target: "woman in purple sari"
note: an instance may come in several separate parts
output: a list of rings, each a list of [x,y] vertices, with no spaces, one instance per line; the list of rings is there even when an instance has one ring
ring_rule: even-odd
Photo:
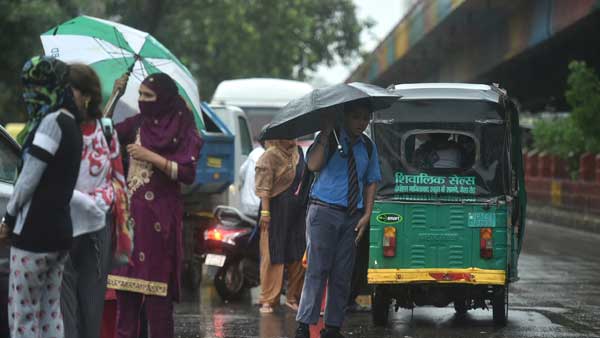
[[[144,303],[152,336],[169,338],[174,336],[173,315],[173,302],[179,300],[181,271],[183,255],[182,230],[183,204],[180,192],[180,183],[189,184],[194,181],[196,164],[202,143],[191,112],[179,94],[175,82],[165,73],[149,75],[140,85],[139,114],[115,125],[121,144],[126,147],[130,159],[127,179],[130,198],[130,212],[135,222],[134,239],[134,250],[129,264],[114,271],[109,277],[108,287],[117,290],[117,338],[138,338],[140,309]]]

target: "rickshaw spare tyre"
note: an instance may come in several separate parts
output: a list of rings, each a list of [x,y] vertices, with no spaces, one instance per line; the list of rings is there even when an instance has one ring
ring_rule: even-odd
[[[379,326],[383,326],[387,325],[389,316],[390,303],[390,299],[387,295],[385,287],[381,285],[376,285],[373,290],[372,297],[372,318],[374,325]]]
[[[214,278],[214,284],[217,292],[223,301],[232,301],[240,299],[244,288],[244,277],[238,260],[226,262],[224,266],[219,269]]]
[[[494,286],[494,292],[492,298],[493,320],[494,324],[500,326],[504,326],[507,324],[508,310],[508,283],[504,286]]]

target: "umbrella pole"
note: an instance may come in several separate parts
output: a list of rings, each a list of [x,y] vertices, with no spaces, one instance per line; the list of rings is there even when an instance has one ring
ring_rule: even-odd
[[[107,117],[112,118],[114,111],[117,102],[124,93],[126,89],[127,83],[126,83],[124,87],[121,89],[115,92],[109,99],[107,105],[106,105],[102,115],[103,117]],[[129,77],[130,76],[132,72],[136,62],[140,59],[140,56],[136,54],[135,57],[134,61],[128,69],[126,73]]]
[[[116,92],[110,97],[108,102],[103,112],[102,116],[111,118],[113,114],[116,104],[118,100],[123,94],[124,93],[120,90]]]
[[[343,156],[343,148],[339,140],[335,129],[333,129],[333,134],[337,144],[337,149]]]

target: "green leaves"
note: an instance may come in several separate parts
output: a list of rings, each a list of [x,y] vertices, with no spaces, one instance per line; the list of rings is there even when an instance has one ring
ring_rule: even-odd
[[[181,59],[190,62],[188,66],[200,81],[201,95],[205,98],[209,97],[218,83],[224,79],[247,77],[275,77],[304,79],[308,70],[314,70],[319,63],[331,63],[336,58],[348,60],[359,52],[359,34],[363,26],[356,17],[354,5],[351,0],[332,0],[328,1],[310,0],[223,0],[219,1],[209,0],[187,1],[179,0],[181,9],[173,11],[164,19],[162,29],[157,32],[157,36]]]
[[[567,80],[568,88],[565,94],[567,101],[572,109],[570,116],[562,119],[548,120],[540,120],[534,124],[533,134],[535,147],[541,150],[557,156],[568,161],[572,172],[577,171],[579,156],[585,152],[600,153],[600,81],[594,70],[583,62],[573,60],[569,65],[570,73]]]
[[[308,72],[315,69],[321,63],[330,64],[335,60],[348,61],[359,54],[359,33],[370,24],[358,21],[352,0],[142,0],[6,0],[0,2],[0,45],[5,63],[0,70],[0,120],[8,121],[23,120],[24,114],[15,114],[24,110],[19,98],[19,72],[26,59],[42,52],[39,35],[58,24],[81,14],[89,15],[120,22],[152,34],[180,59],[190,70],[198,81],[202,99],[209,99],[218,83],[224,79],[250,77],[275,77],[304,80]]]
[[[546,120],[541,120],[536,122],[533,129],[534,143],[535,148],[545,151],[553,155],[559,156],[560,158],[567,159],[570,157],[577,157],[586,150],[584,135],[576,124],[571,116],[562,119]]]
[[[572,114],[573,121],[585,138],[585,146],[586,150],[591,151],[600,152],[600,81],[597,75],[592,68],[587,66],[585,62],[574,61],[569,64],[570,74],[567,81],[568,87],[565,95],[568,103],[572,108]]]
[[[68,19],[62,8],[58,5],[58,1],[31,0],[27,1],[12,0],[0,2],[0,50],[2,50],[2,67],[0,67],[0,91],[4,94],[0,95],[0,121],[10,121],[25,118],[24,106],[20,97],[20,72],[23,65],[28,58],[43,52],[39,38],[39,34],[62,21]],[[62,1],[68,4],[69,1]]]

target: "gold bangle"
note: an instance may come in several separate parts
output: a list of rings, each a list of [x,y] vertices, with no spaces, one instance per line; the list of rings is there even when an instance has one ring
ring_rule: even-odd
[[[173,180],[177,180],[178,174],[178,166],[177,162],[171,161],[170,162],[171,166],[170,167],[170,175]]]
[[[269,210],[261,210],[260,214],[262,215],[260,216],[270,216],[271,214]]]

